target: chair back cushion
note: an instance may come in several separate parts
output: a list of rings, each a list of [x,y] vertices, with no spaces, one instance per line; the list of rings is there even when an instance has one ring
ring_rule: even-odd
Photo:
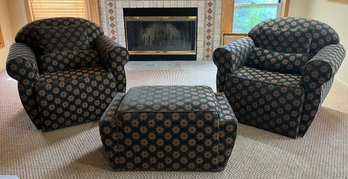
[[[103,35],[102,29],[94,23],[84,19],[78,18],[65,17],[63,18],[53,18],[38,20],[25,25],[16,35],[16,42],[24,43],[31,47],[35,53],[40,73],[67,70],[74,68],[89,67],[93,67],[99,64],[96,53],[92,48],[95,40],[99,35]]]
[[[300,54],[302,53],[288,53],[272,51],[265,49],[260,48],[255,46],[249,56],[249,58],[247,61],[247,65],[253,67],[263,70],[271,71],[276,72],[280,72],[294,74],[301,74],[304,67],[306,63],[310,58],[308,53]]]
[[[64,71],[72,69],[87,68],[95,67],[99,66],[99,59],[95,50],[66,50],[62,51],[58,51],[42,54],[44,55],[39,56],[37,60],[38,62],[38,67],[40,72],[43,73],[49,72]]]
[[[58,51],[71,50],[84,50],[91,49],[90,41],[89,43],[88,38],[88,34],[85,27],[81,26],[72,25],[70,26],[48,26],[38,27],[38,30],[36,32],[36,40],[38,44],[37,49],[40,53],[40,54],[44,54]]]
[[[309,53],[310,49],[310,45],[312,37],[311,29],[307,28],[276,28],[264,26],[259,29],[257,33],[259,34],[259,38],[256,38],[255,43],[258,47],[265,49],[279,52],[290,53]]]
[[[282,18],[271,19],[264,21],[257,25],[250,31],[248,35],[254,40],[256,46],[265,49],[278,52],[293,53],[307,53],[311,56],[315,55],[320,49],[326,46],[331,44],[335,44],[339,43],[339,38],[337,32],[328,25],[324,23],[314,20],[305,18],[293,17],[286,17]]]

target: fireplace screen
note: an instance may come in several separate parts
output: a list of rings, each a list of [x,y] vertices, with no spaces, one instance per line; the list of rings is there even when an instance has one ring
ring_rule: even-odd
[[[126,34],[126,43],[130,54],[149,55],[156,55],[191,54],[196,54],[196,16],[125,16]]]

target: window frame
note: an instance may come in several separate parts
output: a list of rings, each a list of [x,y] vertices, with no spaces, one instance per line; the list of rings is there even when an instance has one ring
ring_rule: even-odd
[[[222,45],[223,43],[223,34],[230,33],[228,34],[233,33],[233,21],[234,11],[235,5],[234,0],[222,0],[221,15],[221,25],[220,36],[222,40],[220,41]],[[238,7],[239,6],[256,6],[269,5],[273,5],[277,4],[279,6],[278,11],[278,16],[280,17],[284,17],[288,16],[289,8],[290,4],[290,0],[280,0],[279,3],[255,3],[257,4],[249,3],[239,3]]]
[[[234,4],[234,8],[243,7],[261,6],[278,6],[278,10],[277,15],[279,18],[281,15],[281,9],[282,11],[281,5],[281,1],[277,2],[279,3],[236,3]]]
[[[281,17],[281,0],[278,0],[278,2],[264,3],[234,3],[233,11],[234,10],[237,8],[244,7],[248,7],[265,6],[270,6],[277,7],[277,17]],[[232,23],[232,32],[234,33],[238,33],[233,31],[234,21]],[[246,33],[242,33],[240,34],[244,34]]]
[[[86,19],[91,21],[95,23],[100,26],[101,25],[99,11],[99,1],[97,0],[85,0],[86,2]],[[26,13],[28,22],[31,22],[35,20],[33,16],[33,15],[30,2],[32,0],[23,0],[25,5]]]

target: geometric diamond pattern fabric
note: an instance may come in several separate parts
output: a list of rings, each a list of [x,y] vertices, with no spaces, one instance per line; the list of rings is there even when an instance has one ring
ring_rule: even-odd
[[[249,32],[248,37],[235,41],[223,47],[218,48],[214,52],[213,60],[218,69],[217,74],[217,86],[218,92],[224,92],[237,117],[240,122],[264,129],[294,138],[305,135],[314,119],[318,109],[328,93],[331,87],[334,76],[342,62],[345,56],[345,51],[343,46],[339,42],[339,38],[336,32],[328,25],[315,20],[295,17],[284,17],[286,18],[269,19],[257,25]],[[310,41],[309,45],[305,43]]]
[[[54,18],[38,20],[27,24],[16,34],[16,42],[11,47],[7,62],[7,71],[10,76],[18,81],[18,88],[20,97],[25,110],[37,128],[46,131],[66,127],[93,120],[99,120],[103,112],[107,107],[117,92],[125,92],[126,86],[124,67],[128,60],[128,53],[126,49],[110,41],[103,35],[103,31],[95,24],[87,20],[79,18],[67,18]]]
[[[227,100],[223,94],[214,94],[210,88],[205,86],[144,86],[130,89],[127,94],[122,93],[118,93],[104,114],[100,122],[100,132],[103,145],[112,167],[116,170],[166,170],[195,171],[219,171],[223,170],[227,163],[235,142],[237,126],[237,120]],[[146,97],[142,95],[149,93]]]

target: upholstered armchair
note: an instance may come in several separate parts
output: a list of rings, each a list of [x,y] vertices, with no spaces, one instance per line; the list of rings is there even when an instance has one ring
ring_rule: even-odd
[[[218,92],[224,92],[230,103],[234,111],[239,122],[287,136],[295,138],[298,136],[304,136],[314,119],[319,107],[327,95],[331,87],[335,75],[345,56],[345,51],[343,47],[339,42],[338,34],[328,25],[318,21],[309,19],[294,17],[287,17],[267,20],[257,25],[249,32],[247,37],[238,40],[215,50],[213,55],[213,59],[218,69],[217,74],[217,88]]]
[[[46,131],[78,124],[81,123],[99,119],[112,100],[118,92],[125,92],[126,86],[126,80],[124,66],[128,60],[128,53],[126,49],[114,43],[111,39],[104,35],[102,29],[92,22],[83,19],[75,18],[52,18],[32,22],[24,26],[17,34],[15,40],[16,42],[11,46],[7,62],[7,71],[10,76],[18,81],[19,96],[26,112],[35,125],[37,129]]]

